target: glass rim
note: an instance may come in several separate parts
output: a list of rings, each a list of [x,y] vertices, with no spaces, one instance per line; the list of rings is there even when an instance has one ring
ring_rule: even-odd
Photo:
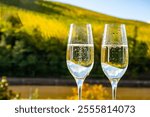
[[[77,26],[86,26],[84,25],[93,26],[89,23],[71,23],[70,26],[76,25]]]

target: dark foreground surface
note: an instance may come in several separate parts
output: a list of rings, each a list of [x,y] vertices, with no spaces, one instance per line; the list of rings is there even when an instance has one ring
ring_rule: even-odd
[[[76,84],[74,79],[72,78],[60,79],[62,78],[7,78],[10,85],[37,85],[44,86],[46,85],[51,86],[49,85],[53,86],[51,85],[56,86],[75,86]],[[118,86],[121,87],[150,87],[150,81],[146,80],[143,81],[139,80],[127,80],[121,79],[119,82]],[[102,84],[102,85],[107,87],[110,86],[110,83],[108,79],[104,80],[99,80],[95,79],[97,80],[91,79],[86,79],[85,82],[91,84]]]

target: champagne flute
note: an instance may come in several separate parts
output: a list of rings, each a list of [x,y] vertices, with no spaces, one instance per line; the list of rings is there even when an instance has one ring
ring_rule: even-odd
[[[82,98],[82,86],[85,79],[89,74],[93,66],[94,62],[94,48],[92,32],[91,25],[89,24],[83,25],[71,24],[70,26],[70,30],[69,35],[67,49],[67,53],[66,57],[67,61],[67,66],[70,72],[74,78],[77,84],[78,90],[78,99],[81,100]]]
[[[111,84],[112,88],[112,99],[115,100],[116,98],[117,85],[119,81],[124,74],[127,69],[128,65],[128,45],[127,41],[125,25],[123,24],[105,24],[104,33],[102,42],[101,55],[101,63],[102,69],[105,74],[108,78]]]

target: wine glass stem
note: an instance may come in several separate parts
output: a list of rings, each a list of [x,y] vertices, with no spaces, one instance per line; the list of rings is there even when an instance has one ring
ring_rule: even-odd
[[[119,80],[113,79],[115,80],[111,80],[112,90],[112,100],[116,100],[117,87],[118,81]]]
[[[78,99],[81,100],[82,100],[82,91],[83,79],[77,79],[76,81],[78,89]]]

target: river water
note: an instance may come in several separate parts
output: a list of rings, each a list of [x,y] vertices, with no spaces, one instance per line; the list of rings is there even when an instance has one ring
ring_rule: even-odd
[[[72,88],[75,86],[37,86],[33,85],[35,86],[29,85],[22,85],[20,86],[11,86],[8,88],[13,90],[13,91],[21,94],[21,98],[26,99],[30,99],[35,92],[38,92],[35,94],[38,94],[40,100],[41,99],[67,99],[65,98],[72,95]],[[150,100],[150,88],[132,88],[122,87],[118,87],[117,94],[117,99],[126,100]],[[107,90],[110,94],[111,96],[111,88],[109,87],[106,88]]]

